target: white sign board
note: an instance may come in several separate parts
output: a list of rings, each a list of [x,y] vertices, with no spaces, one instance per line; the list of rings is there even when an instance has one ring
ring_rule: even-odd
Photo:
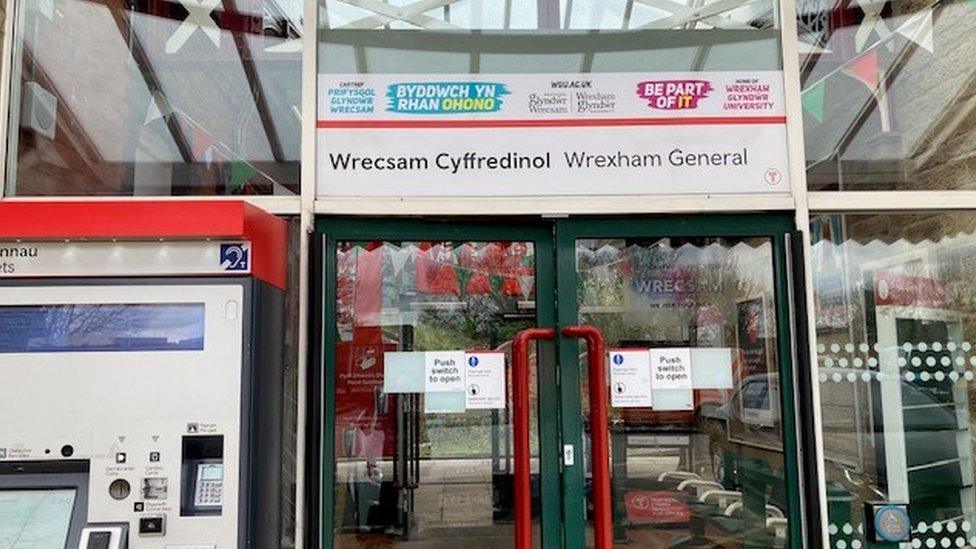
[[[487,352],[483,353],[467,353],[466,358],[466,409],[506,409],[506,387],[505,354],[497,352],[492,353]]]
[[[146,242],[142,241],[110,242],[16,242],[0,241],[0,278],[48,277],[131,276],[189,274],[205,274],[241,275],[251,273],[251,246],[249,242],[191,241]]]
[[[783,74],[779,71],[724,72],[545,74],[331,74],[319,76],[317,136],[318,194],[324,196],[460,196],[721,193],[789,193]]]
[[[466,390],[464,364],[465,355],[464,351],[441,351],[431,352],[424,352],[425,378],[425,392],[455,392],[462,393]]]
[[[464,413],[466,402],[464,392],[431,392],[424,395],[424,413]]]
[[[655,389],[692,389],[691,360],[690,348],[658,348],[650,350],[651,371],[652,383]]]
[[[692,381],[694,389],[733,389],[732,357],[732,349],[728,348],[690,348],[692,367]]]
[[[691,350],[687,348],[660,348],[649,350],[654,401],[656,410],[694,410],[691,359]]]
[[[611,406],[616,408],[637,407],[652,407],[652,388],[648,350],[611,350],[609,354]]]
[[[388,394],[409,393],[422,393],[425,389],[426,369],[425,352],[385,352],[384,358],[383,391]]]

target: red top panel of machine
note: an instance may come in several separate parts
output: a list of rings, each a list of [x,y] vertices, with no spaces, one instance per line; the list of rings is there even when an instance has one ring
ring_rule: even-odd
[[[164,201],[115,200],[111,201],[0,201],[0,240],[47,240],[70,239],[105,240],[152,240],[242,239],[251,242],[253,275],[283,290],[286,284],[287,230],[283,220],[245,201],[233,200],[170,200]]]

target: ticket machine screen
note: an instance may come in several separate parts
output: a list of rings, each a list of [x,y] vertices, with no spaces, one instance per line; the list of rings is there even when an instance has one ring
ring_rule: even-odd
[[[0,491],[0,547],[10,549],[63,549],[68,535],[76,494],[75,489],[11,489]]]
[[[99,303],[95,304],[69,304],[0,306],[0,353],[22,353],[136,351],[198,351],[204,348],[205,303]]]

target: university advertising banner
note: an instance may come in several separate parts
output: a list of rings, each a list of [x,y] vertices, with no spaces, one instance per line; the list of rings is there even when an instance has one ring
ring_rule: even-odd
[[[783,77],[780,71],[738,72],[553,74],[320,75],[318,106],[318,194],[326,196],[461,196],[716,193],[783,193],[789,191]]]

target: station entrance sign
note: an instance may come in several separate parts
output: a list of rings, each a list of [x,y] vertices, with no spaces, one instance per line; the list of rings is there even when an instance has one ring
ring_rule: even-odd
[[[332,74],[319,76],[318,117],[318,194],[325,196],[465,196],[712,193],[789,193],[783,76],[780,71],[741,72],[433,75],[375,74]]]

